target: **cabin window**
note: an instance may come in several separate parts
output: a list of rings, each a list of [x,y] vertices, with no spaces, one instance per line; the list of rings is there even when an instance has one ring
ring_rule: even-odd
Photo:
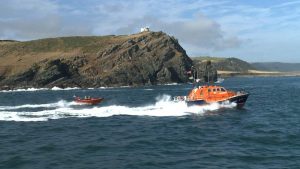
[[[225,92],[226,90],[223,88],[221,88],[221,91]]]
[[[211,89],[208,89],[208,92],[211,92]]]
[[[217,88],[217,91],[220,91],[220,88]]]
[[[214,87],[213,92],[216,92],[216,89]]]

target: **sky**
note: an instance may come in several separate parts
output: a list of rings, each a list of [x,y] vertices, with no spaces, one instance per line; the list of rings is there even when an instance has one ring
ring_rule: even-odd
[[[64,36],[109,35],[131,34],[139,32],[141,27],[149,26],[152,31],[163,31],[177,38],[190,57],[201,56],[234,57],[251,62],[269,62],[273,61],[288,62],[300,62],[300,0],[126,0],[40,0],[0,0],[0,39],[11,39],[24,41],[43,38]]]

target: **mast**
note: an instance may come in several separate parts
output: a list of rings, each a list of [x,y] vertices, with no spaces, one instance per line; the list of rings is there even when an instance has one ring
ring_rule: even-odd
[[[208,84],[210,84],[209,77],[209,69],[208,72]]]
[[[194,84],[196,82],[195,73],[195,68],[193,66],[193,74]]]
[[[198,75],[198,71],[196,71],[196,82],[199,81],[198,78],[199,80]]]

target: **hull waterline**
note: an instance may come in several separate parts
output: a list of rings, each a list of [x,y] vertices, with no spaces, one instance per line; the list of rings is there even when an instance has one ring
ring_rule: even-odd
[[[186,99],[186,102],[188,106],[201,105],[201,106],[214,103],[221,103],[219,104],[226,103],[236,103],[236,107],[238,108],[242,108],[245,104],[249,95],[249,93],[245,93],[243,94],[239,94],[241,95],[234,96],[225,100],[218,101],[212,102],[208,102],[204,100],[197,100],[187,101]]]

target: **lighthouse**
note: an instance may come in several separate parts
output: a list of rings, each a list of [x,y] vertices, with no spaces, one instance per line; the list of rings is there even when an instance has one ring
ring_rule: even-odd
[[[140,30],[140,32],[149,32],[150,30],[150,28],[148,27],[142,27]]]

